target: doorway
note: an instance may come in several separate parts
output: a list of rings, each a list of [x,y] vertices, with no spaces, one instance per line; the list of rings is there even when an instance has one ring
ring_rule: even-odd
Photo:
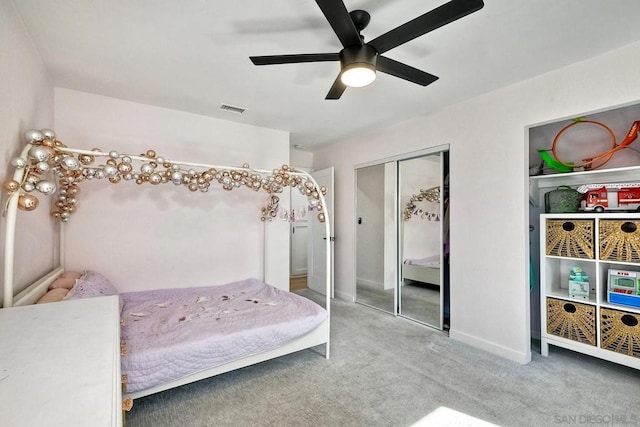
[[[325,202],[327,206],[327,212],[323,212],[328,221],[320,222],[317,218],[319,211],[315,208],[309,207],[307,197],[301,194],[297,188],[291,188],[290,243],[290,291],[297,291],[308,288],[316,292],[324,295],[327,281],[326,267],[327,263],[327,234],[331,236],[329,244],[333,248],[334,195],[334,167],[309,172],[319,187],[327,187]],[[331,297],[333,297],[333,249],[329,253],[331,267],[329,280],[331,284]],[[330,229],[325,228],[328,222]]]

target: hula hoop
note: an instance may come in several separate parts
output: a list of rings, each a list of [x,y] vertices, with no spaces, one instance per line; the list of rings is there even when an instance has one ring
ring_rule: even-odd
[[[555,137],[552,146],[552,153],[554,158],[560,163],[565,166],[575,168],[584,167],[587,169],[596,169],[602,167],[611,160],[615,152],[626,147],[626,145],[617,145],[615,134],[613,132],[609,127],[600,122],[590,120],[576,119],[573,122],[561,129]],[[601,127],[607,131],[611,137],[612,141],[612,145],[611,149],[605,152],[595,155],[591,157],[582,159],[583,164],[575,164],[561,161],[558,156],[556,150],[558,142],[562,134],[570,128],[580,123],[590,123]],[[596,165],[594,164],[594,163],[599,160],[603,162]]]

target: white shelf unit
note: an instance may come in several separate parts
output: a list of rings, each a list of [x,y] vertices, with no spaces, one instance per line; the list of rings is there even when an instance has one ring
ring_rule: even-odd
[[[541,206],[544,210],[544,194],[562,185],[566,185],[575,188],[583,184],[608,183],[636,182],[640,181],[640,166],[627,167],[607,169],[600,169],[591,171],[562,173],[532,176],[529,177],[529,186],[530,202],[535,206]]]
[[[540,252],[541,328],[541,354],[548,357],[550,345],[561,347],[638,369],[640,369],[640,351],[635,352],[635,357],[603,347],[603,310],[613,310],[621,315],[628,314],[640,320],[640,307],[615,304],[609,304],[607,296],[608,269],[640,271],[640,262],[623,262],[615,260],[602,260],[599,238],[602,221],[613,220],[637,222],[639,225],[638,230],[640,234],[640,213],[631,212],[629,213],[584,213],[544,214],[540,215]],[[561,256],[556,252],[549,254],[547,250],[548,242],[546,233],[548,221],[553,221],[557,224],[582,220],[593,221],[593,258],[584,258],[580,255],[572,256]],[[578,309],[591,314],[594,328],[594,345],[580,342],[575,334],[568,338],[555,334],[548,330],[549,319],[548,302],[549,297],[553,299],[552,303],[561,304],[571,318],[570,310]],[[569,272],[575,266],[582,268],[589,277],[590,290],[588,298],[573,298],[569,296],[568,288]],[[636,335],[636,344],[640,346],[640,325],[632,327]],[[628,326],[618,325],[623,328]]]

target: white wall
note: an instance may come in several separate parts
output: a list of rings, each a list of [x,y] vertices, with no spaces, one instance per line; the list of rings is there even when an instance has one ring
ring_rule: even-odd
[[[383,289],[384,279],[384,237],[385,225],[384,221],[385,171],[384,165],[359,168],[357,174],[357,220],[361,221],[357,224],[357,246],[359,250],[356,255],[357,273],[357,281],[363,284]]]
[[[53,124],[53,85],[39,54],[10,1],[0,1],[0,142],[2,149],[0,155],[0,176],[4,179],[13,175],[14,169],[9,166],[10,160],[20,154],[24,145],[23,134],[25,130],[33,128],[51,128]],[[52,233],[52,222],[49,216],[49,207],[45,201],[41,200],[40,208],[32,212],[19,212],[17,220],[17,236],[21,239],[17,242],[15,269],[16,282],[19,290],[52,267],[51,249],[53,244]],[[4,221],[2,221],[2,238],[4,243]],[[6,197],[3,190],[2,203]],[[5,248],[0,248],[3,254]]]
[[[263,224],[260,220],[261,208],[266,201],[267,193],[255,193],[245,188],[226,191],[216,184],[208,193],[190,192],[186,187],[169,184],[157,186],[145,185],[137,186],[133,181],[124,181],[114,185],[104,181],[83,182],[78,210],[66,227],[66,258],[68,269],[93,269],[106,275],[120,290],[129,291],[168,287],[181,287],[224,283],[249,277],[262,277],[263,259]],[[241,124],[183,112],[63,89],[55,89],[55,126],[59,139],[69,147],[89,149],[96,147],[106,151],[115,150],[121,153],[139,154],[151,149],[170,160],[237,166],[247,163],[254,168],[271,170],[289,162],[289,133]],[[267,262],[267,282],[283,289],[289,288],[289,225],[280,219],[268,224],[267,239],[269,258]],[[289,190],[279,194],[283,208],[289,208]]]
[[[296,149],[292,149],[290,152],[290,165],[299,169],[309,172],[313,166],[313,152]]]
[[[400,208],[402,212],[413,195],[419,194],[421,190],[425,190],[435,187],[441,187],[442,177],[441,154],[437,154],[406,160],[399,162],[400,187]],[[418,259],[440,254],[441,250],[440,231],[442,222],[415,215],[410,220],[402,222],[402,260],[409,259]],[[429,213],[440,213],[440,204],[435,202],[423,201],[415,204],[417,208]]]
[[[353,165],[445,143],[450,143],[451,214],[451,337],[522,363],[530,361],[530,334],[528,270],[528,155],[527,126],[568,117],[574,117],[592,111],[640,100],[638,72],[640,68],[640,42],[456,105],[431,116],[413,120],[340,141],[314,153],[314,166],[319,169],[331,165],[335,167],[336,295],[348,295],[354,292],[353,249]]]

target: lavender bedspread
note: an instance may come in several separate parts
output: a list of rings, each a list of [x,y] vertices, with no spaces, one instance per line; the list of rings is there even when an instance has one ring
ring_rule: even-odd
[[[120,294],[122,305],[121,317],[123,321],[121,336],[126,345],[127,354],[122,357],[122,372],[128,376],[127,393],[132,393],[181,378],[185,376],[241,358],[273,349],[290,342],[316,328],[328,316],[324,309],[308,299],[273,287],[255,279],[246,280],[220,286],[171,289],[124,293]]]

